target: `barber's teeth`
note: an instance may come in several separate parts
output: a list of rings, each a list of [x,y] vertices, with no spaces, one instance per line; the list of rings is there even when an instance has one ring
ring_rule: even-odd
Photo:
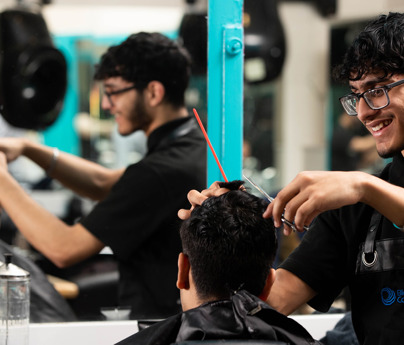
[[[387,119],[386,121],[380,122],[377,126],[373,127],[372,126],[372,131],[377,131],[384,127],[385,126],[386,126],[390,123]]]
[[[377,126],[373,127],[372,128],[373,131],[377,131],[381,129],[383,127],[383,123],[381,123]]]

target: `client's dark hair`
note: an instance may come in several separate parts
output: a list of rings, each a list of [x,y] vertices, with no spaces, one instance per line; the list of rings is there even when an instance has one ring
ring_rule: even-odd
[[[165,99],[175,107],[179,107],[184,105],[184,94],[188,84],[191,71],[190,67],[191,61],[190,56],[186,49],[174,41],[159,33],[151,33],[141,32],[136,34],[131,35],[124,41],[120,44],[109,48],[106,53],[102,55],[100,63],[96,67],[94,79],[99,80],[120,76],[128,82],[133,82],[135,87],[140,91],[144,90],[151,81],[159,81],[165,86]]]
[[[395,74],[400,74],[404,73],[404,14],[391,12],[387,15],[381,15],[373,21],[369,22],[365,28],[358,36],[347,51],[345,55],[343,63],[335,68],[333,72],[334,78],[338,80],[357,80],[361,79],[363,75],[376,72],[383,72],[385,77]]]
[[[183,222],[180,231],[183,247],[183,251],[188,257],[190,261],[192,276],[194,280],[198,297],[202,299],[214,297],[220,299],[230,298],[231,294],[240,289],[244,289],[257,296],[262,292],[276,253],[277,241],[272,219],[264,219],[262,215],[269,203],[245,191],[237,190],[232,190],[220,196],[209,198],[193,210],[190,218]],[[229,185],[221,185],[228,188],[238,186],[234,183]]]

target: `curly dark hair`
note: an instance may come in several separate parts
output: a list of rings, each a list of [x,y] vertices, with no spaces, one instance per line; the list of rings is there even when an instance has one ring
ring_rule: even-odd
[[[334,68],[333,75],[336,80],[344,81],[361,79],[365,74],[382,72],[384,77],[404,73],[404,14],[391,12],[387,15],[381,15],[376,19],[368,23],[364,29],[353,42],[344,57],[343,63]]]
[[[141,91],[145,89],[150,81],[156,80],[162,83],[165,88],[165,100],[176,107],[180,107],[184,105],[184,93],[188,85],[190,74],[190,67],[191,61],[190,56],[186,49],[174,41],[159,33],[151,33],[141,32],[130,36],[120,44],[109,48],[102,56],[100,62],[96,67],[94,78],[96,80],[103,80],[112,77],[120,76],[127,81],[133,82],[137,90]]]
[[[193,210],[191,217],[182,224],[180,232],[184,253],[189,257],[192,274],[198,296],[202,299],[211,298],[224,299],[228,298],[236,291],[244,289],[257,296],[262,292],[277,250],[277,242],[275,230],[272,219],[264,219],[262,215],[269,203],[245,191],[233,190],[219,196],[209,198]]]

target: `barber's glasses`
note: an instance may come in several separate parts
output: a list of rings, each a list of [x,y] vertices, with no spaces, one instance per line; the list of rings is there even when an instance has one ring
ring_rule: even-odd
[[[104,88],[103,93],[107,96],[109,103],[110,101],[111,106],[113,106],[112,96],[124,93],[131,90],[137,88],[134,85],[132,86],[120,89],[113,91],[111,91],[107,92]]]
[[[342,105],[347,114],[351,116],[357,116],[357,109],[360,99],[363,98],[369,107],[374,110],[378,110],[387,107],[390,103],[388,93],[392,88],[404,83],[404,79],[403,79],[396,82],[372,89],[370,89],[360,94],[352,93],[339,98]]]

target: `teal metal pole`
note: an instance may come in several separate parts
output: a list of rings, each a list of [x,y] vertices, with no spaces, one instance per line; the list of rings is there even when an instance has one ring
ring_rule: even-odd
[[[243,112],[243,31],[242,22],[243,0],[210,0],[208,8],[208,119],[207,123],[209,137],[226,174],[228,180],[241,179],[242,173]],[[208,186],[215,181],[223,181],[224,179],[211,152],[208,152]]]
[[[74,127],[74,118],[79,111],[79,99],[78,90],[79,82],[78,77],[79,73],[78,69],[77,46],[77,36],[57,36],[53,38],[55,46],[65,55],[68,68],[67,77],[68,79],[67,88],[64,100],[64,105],[55,123],[51,126],[42,132],[44,144],[57,147],[61,150],[76,155],[80,155],[80,139]]]

